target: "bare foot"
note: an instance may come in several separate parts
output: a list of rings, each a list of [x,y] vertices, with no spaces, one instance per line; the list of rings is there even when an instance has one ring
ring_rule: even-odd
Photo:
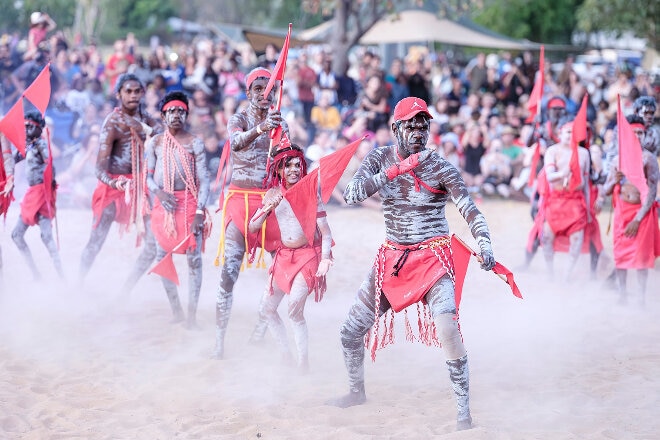
[[[224,348],[216,345],[211,355],[210,354],[210,358],[216,360],[220,360],[224,359]]]
[[[354,392],[352,391],[347,394],[341,397],[333,399],[326,401],[326,405],[335,406],[341,408],[346,408],[354,406],[360,405],[366,402],[366,395],[364,391]]]
[[[473,428],[472,427],[472,419],[470,415],[467,419],[459,420],[457,420],[457,431],[465,430]]]

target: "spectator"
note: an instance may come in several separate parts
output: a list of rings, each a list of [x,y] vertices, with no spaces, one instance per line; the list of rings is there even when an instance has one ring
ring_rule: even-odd
[[[48,33],[55,29],[57,25],[53,19],[48,14],[36,11],[30,15],[30,27],[28,33],[27,48],[24,54],[23,59],[26,61],[34,59],[40,48],[41,43],[45,41]]]
[[[482,189],[485,194],[491,196],[496,193],[507,199],[510,195],[509,183],[512,176],[512,170],[509,156],[502,153],[502,141],[499,139],[492,140],[489,148],[480,161],[481,173],[484,177],[484,182],[482,185]]]

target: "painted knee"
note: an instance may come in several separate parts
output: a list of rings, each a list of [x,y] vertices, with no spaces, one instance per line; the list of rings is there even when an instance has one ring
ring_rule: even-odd
[[[434,320],[436,327],[437,336],[442,346],[445,357],[448,360],[458,359],[466,355],[465,347],[463,343],[462,336],[459,331],[457,322],[454,314],[449,314],[445,313],[437,316]]]

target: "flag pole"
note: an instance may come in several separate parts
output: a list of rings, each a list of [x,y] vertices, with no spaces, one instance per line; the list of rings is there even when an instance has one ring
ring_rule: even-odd
[[[483,258],[478,254],[458,236],[454,234],[454,238],[472,254],[476,258],[479,263],[483,263]],[[501,274],[495,274],[503,281],[508,284],[508,282],[505,276]]]

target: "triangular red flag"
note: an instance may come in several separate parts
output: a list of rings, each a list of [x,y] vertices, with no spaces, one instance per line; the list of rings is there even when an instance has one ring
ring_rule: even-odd
[[[295,215],[302,227],[309,244],[313,244],[316,227],[316,220],[319,176],[318,168],[302,178],[300,181],[284,192],[283,196],[287,199]]]
[[[321,196],[324,203],[328,203],[334,189],[360,144],[365,138],[365,136],[328,155],[321,158],[319,163],[320,173]]]
[[[50,99],[51,92],[50,71],[49,64],[47,64],[35,79],[28,87],[22,95],[29,100],[44,116]]]
[[[528,100],[527,105],[529,116],[526,122],[532,122],[535,116],[539,115],[541,110],[541,104],[543,95],[544,83],[544,46],[541,46],[540,52],[539,69],[534,86]]]
[[[462,296],[462,292],[470,258],[473,253],[471,249],[466,246],[464,242],[454,235],[451,236],[451,245],[454,270],[454,287],[456,308],[458,312]]]
[[[177,272],[173,261],[172,252],[168,252],[148,273],[154,273],[168,279],[178,286],[179,284],[179,280]]]
[[[571,173],[569,189],[574,190],[580,185],[582,179],[578,152],[579,142],[586,140],[587,134],[587,110],[588,94],[585,93],[581,105],[573,122],[573,126],[571,140],[572,155],[570,161],[570,169]]]
[[[278,126],[270,132],[271,144],[273,148],[280,144],[281,143],[282,139],[283,130],[281,126]]]
[[[25,157],[26,149],[26,138],[24,114],[23,103],[22,99],[19,99],[0,121],[0,130],[7,138],[19,151]]]
[[[286,68],[286,64],[288,56],[289,47],[290,43],[290,38],[293,24],[289,23],[288,31],[286,36],[276,64],[274,68],[268,83],[264,91],[264,96],[268,96],[274,85],[276,81],[283,81]]]
[[[506,281],[509,285],[514,296],[523,299],[522,295],[514,279],[513,273],[507,268],[497,261],[493,268],[493,272],[506,278]]]
[[[541,144],[540,146],[541,139],[539,138],[532,148],[536,149],[534,150],[530,166],[530,172],[528,181],[527,185],[532,188],[536,176],[538,164],[540,160],[540,154]]]
[[[624,174],[626,179],[636,187],[640,192],[640,196],[642,201],[646,200],[649,189],[644,173],[642,148],[639,141],[632,128],[622,112],[620,99],[619,95],[617,105],[617,122],[618,138],[619,160],[619,170]]]
[[[218,211],[222,210],[224,203],[224,190],[229,169],[230,165],[230,154],[231,146],[228,138],[223,147],[216,176],[216,180],[213,188],[214,191],[219,189],[219,198]]]

